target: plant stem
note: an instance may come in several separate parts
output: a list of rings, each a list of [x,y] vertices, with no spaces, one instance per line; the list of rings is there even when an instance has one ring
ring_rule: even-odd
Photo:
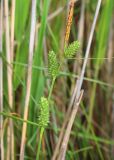
[[[40,140],[39,141],[37,153],[36,160],[39,160],[40,152],[41,144],[44,131],[44,130],[43,126],[40,131]]]
[[[50,100],[52,93],[54,85],[56,78],[55,76],[52,80],[52,81],[49,93],[48,97],[49,103],[50,101]]]
[[[39,160],[40,152],[41,145],[43,133],[44,133],[44,128],[42,127],[40,131],[40,138],[38,146],[37,157],[36,155],[36,160]],[[50,100],[52,93],[54,85],[56,78],[57,77],[53,77],[50,89],[49,91],[48,100],[50,103]]]
[[[13,90],[12,75],[13,73],[11,61],[11,52],[10,43],[11,45],[10,40],[10,32],[9,28],[10,30],[9,21],[9,9],[8,0],[5,0],[4,3],[4,8],[5,24],[5,34],[6,40],[5,38],[6,42],[6,59],[8,63],[7,68],[7,79],[8,83],[7,81],[8,97],[8,102],[11,109],[13,109]],[[7,139],[7,160],[10,160],[10,158],[13,160],[15,159],[14,156],[15,158],[14,147],[15,149],[14,144],[14,128],[12,119],[9,119],[8,124],[8,132],[7,134],[10,138]]]

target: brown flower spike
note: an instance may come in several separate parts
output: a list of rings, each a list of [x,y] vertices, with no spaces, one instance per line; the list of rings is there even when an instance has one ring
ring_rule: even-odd
[[[65,46],[67,46],[69,38],[70,32],[72,21],[73,14],[74,10],[74,0],[71,0],[70,4],[68,17],[67,22],[65,36]]]

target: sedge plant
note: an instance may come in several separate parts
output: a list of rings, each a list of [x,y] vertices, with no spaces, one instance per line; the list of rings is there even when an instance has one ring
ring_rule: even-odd
[[[47,126],[49,122],[49,103],[47,98],[43,97],[41,97],[40,102],[40,112],[38,120],[38,122],[40,130],[40,138],[38,146],[37,157],[36,155],[36,160],[39,160],[40,152],[41,144],[44,131]]]
[[[48,98],[42,97],[41,96],[40,103],[40,109],[38,121],[39,126],[40,130],[40,139],[39,141],[37,153],[36,160],[39,160],[40,155],[40,151],[41,145],[43,134],[45,130],[48,125],[49,121],[49,106],[50,102],[53,89],[55,81],[59,73],[60,67],[60,63],[58,61],[56,53],[54,51],[50,51],[48,55],[48,64],[49,62],[48,68],[49,74],[51,78],[51,86],[49,92]],[[78,53],[78,51],[80,47],[80,43],[78,41],[74,41],[74,42],[67,46],[67,48],[65,45],[64,53],[64,57],[70,59],[68,58],[73,58],[73,56],[74,56],[77,51]]]
[[[51,97],[52,92],[56,78],[59,72],[59,66],[60,66],[57,60],[57,59],[56,55],[54,51],[50,51],[48,55],[49,67],[49,73],[52,79],[51,86],[49,92],[48,98],[42,97],[41,96],[40,103],[40,112],[38,120],[38,122],[40,129],[40,138],[38,146],[37,157],[36,155],[36,160],[39,160],[40,153],[41,143],[44,131],[47,126],[49,122],[49,105]]]

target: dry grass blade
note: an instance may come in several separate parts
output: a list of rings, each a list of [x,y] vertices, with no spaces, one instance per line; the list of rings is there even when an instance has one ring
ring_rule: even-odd
[[[74,100],[76,92],[76,88],[75,88],[73,96],[71,98],[67,113],[66,114],[65,119],[62,126],[58,141],[55,148],[52,158],[52,160],[55,160],[58,154],[60,147],[64,134],[65,130],[68,120],[69,116],[70,116],[71,110]]]
[[[26,93],[25,101],[24,112],[24,120],[27,120],[28,114],[29,103],[30,95],[31,83],[32,69],[33,53],[34,48],[35,32],[36,16],[36,0],[32,0],[32,4],[31,17],[31,26],[30,37],[29,50],[28,65],[29,63],[27,74],[27,78]],[[23,160],[24,158],[24,154],[25,146],[26,138],[27,124],[25,123],[23,123],[22,134],[21,144],[20,155],[20,160]]]
[[[3,112],[3,64],[1,56],[2,52],[2,40],[3,26],[3,0],[1,0],[0,9],[0,112]],[[4,159],[4,147],[3,132],[3,117],[1,114],[0,119],[0,147],[1,153],[0,151],[1,159]]]
[[[8,1],[6,0],[4,1],[5,21],[5,25],[6,29],[5,27],[6,31],[5,29],[6,35],[6,58],[8,63],[7,68],[7,77],[8,81],[7,79],[8,83],[8,100],[10,108],[13,109],[13,93],[12,78],[12,69],[11,58],[10,45],[10,41],[9,26],[9,21],[8,14],[9,16],[8,9]],[[10,154],[12,159],[13,160],[14,160],[14,136],[13,127],[13,123],[12,119],[9,119],[9,126],[7,126],[11,128],[8,128],[8,136],[11,138],[8,138],[8,143],[7,141],[8,145],[6,146],[8,146],[7,153],[7,159],[10,159]]]
[[[98,0],[98,4],[97,5],[95,14],[93,22],[91,29],[90,35],[89,38],[87,47],[84,60],[81,72],[79,79],[79,82],[78,80],[76,86],[77,84],[77,96],[76,94],[77,98],[77,100],[80,94],[80,92],[82,85],[84,77],[84,75],[87,63],[90,51],[90,49],[92,41],[95,28],[97,20],[98,17],[101,4],[101,0]]]
[[[78,35],[78,39],[82,46],[83,42],[84,36],[84,26],[85,14],[84,16],[85,12],[85,2],[86,1],[82,0],[81,7],[80,17],[79,26],[79,28],[78,26],[79,30],[78,33],[79,31]]]
[[[65,160],[65,157],[68,143],[71,131],[73,125],[76,115],[76,114],[78,110],[78,108],[82,99],[83,93],[83,89],[80,93],[80,96],[78,102],[76,98],[76,101],[74,103],[70,116],[70,118],[67,126],[66,129],[63,140],[61,146],[61,148],[59,154],[58,160]]]

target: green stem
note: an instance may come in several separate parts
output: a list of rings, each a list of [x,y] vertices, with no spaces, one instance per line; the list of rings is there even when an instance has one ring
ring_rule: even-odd
[[[44,131],[44,130],[43,126],[40,131],[40,140],[39,141],[37,153],[36,160],[39,160],[40,152],[41,144]]]
[[[40,152],[41,145],[43,133],[44,133],[44,128],[42,127],[40,131],[40,140],[39,141],[37,153],[36,160],[39,160]],[[48,100],[50,103],[50,100],[52,93],[54,85],[56,78],[55,76],[52,80],[51,86],[49,91]]]
[[[55,76],[52,80],[52,81],[49,93],[48,97],[49,103],[50,101],[50,100],[52,93],[54,85],[56,78]]]

